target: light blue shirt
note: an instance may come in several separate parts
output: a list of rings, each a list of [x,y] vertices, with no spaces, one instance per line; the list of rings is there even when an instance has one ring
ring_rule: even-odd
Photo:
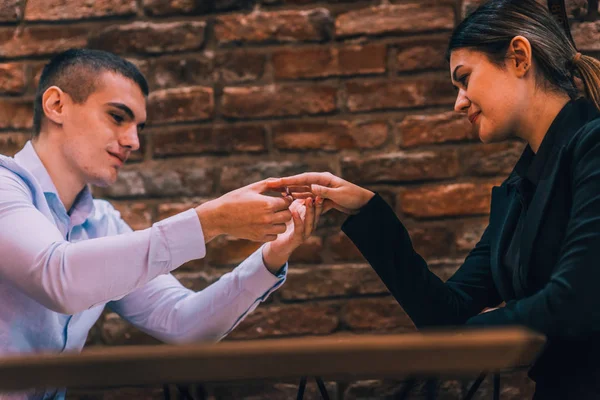
[[[0,155],[0,356],[15,353],[81,351],[89,330],[101,315],[105,305],[143,331],[165,342],[180,343],[199,341],[218,341],[226,335],[249,313],[285,280],[287,264],[279,276],[272,275],[264,266],[261,248],[233,270],[202,291],[194,292],[184,287],[169,273],[189,260],[203,258],[206,252],[202,228],[195,210],[191,209],[156,223],[147,229],[134,232],[107,201],[93,199],[88,187],[82,190],[69,214],[58,197],[56,188],[32,145],[30,141],[12,158]],[[32,391],[14,398],[34,399],[64,397],[62,391]]]

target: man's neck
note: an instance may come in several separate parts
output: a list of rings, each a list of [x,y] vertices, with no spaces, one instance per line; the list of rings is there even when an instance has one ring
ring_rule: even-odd
[[[85,186],[85,182],[82,180],[63,156],[61,151],[48,140],[38,136],[32,143],[33,147],[49,175],[56,188],[58,196],[68,213],[77,196]]]

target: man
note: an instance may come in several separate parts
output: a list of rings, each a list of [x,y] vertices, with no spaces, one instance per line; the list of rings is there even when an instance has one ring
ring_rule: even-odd
[[[119,170],[131,152],[139,148],[138,133],[145,124],[148,89],[145,79],[134,65],[111,53],[81,49],[67,51],[54,57],[43,70],[35,101],[33,139],[13,158],[0,156],[0,320],[0,354],[49,351],[79,351],[83,347],[88,331],[102,313],[105,305],[142,330],[165,342],[217,341],[226,334],[285,280],[288,256],[311,232],[320,213],[318,204],[264,195],[271,188],[269,179],[247,186],[155,224],[149,229],[133,232],[108,202],[92,199],[88,185],[106,186],[115,182]],[[169,272],[190,260],[205,257],[205,244],[222,233],[267,243],[234,270],[206,289],[196,293],[184,288]],[[38,392],[23,395],[29,398],[63,397],[63,392]]]

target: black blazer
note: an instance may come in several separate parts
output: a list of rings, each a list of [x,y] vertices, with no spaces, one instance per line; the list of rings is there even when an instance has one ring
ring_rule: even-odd
[[[588,382],[600,379],[600,114],[590,102],[581,99],[569,102],[557,116],[549,131],[558,130],[551,154],[530,203],[520,243],[520,263],[510,278],[501,261],[512,232],[505,228],[517,217],[515,192],[510,183],[519,178],[514,170],[501,186],[493,188],[489,224],[478,243],[455,274],[445,283],[429,271],[423,258],[415,252],[406,229],[383,199],[378,194],[356,215],[348,218],[342,228],[359,249],[418,328],[464,325],[477,326],[523,325],[548,336],[548,346],[529,374],[535,381],[550,384],[583,379]],[[484,308],[497,306],[504,301],[507,305],[496,310],[480,314]]]

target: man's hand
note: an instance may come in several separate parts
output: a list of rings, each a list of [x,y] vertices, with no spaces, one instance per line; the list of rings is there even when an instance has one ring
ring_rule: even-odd
[[[272,180],[268,179],[247,186],[228,193],[217,199],[207,202],[195,208],[200,220],[207,243],[215,237],[225,233],[238,238],[248,239],[253,241],[266,242],[275,240],[278,235],[286,232],[286,225],[292,218],[292,213],[289,208],[293,200],[289,197],[272,197],[262,194],[272,190]]]
[[[276,240],[266,244],[263,248],[263,259],[266,267],[273,273],[286,263],[293,251],[309,238],[316,227],[323,208],[323,200],[318,197],[314,199],[311,198],[295,200],[290,207],[292,215],[292,220],[288,221],[286,231],[278,236]]]
[[[320,173],[310,172],[294,176],[270,180],[269,185],[280,190],[283,188],[291,188],[292,194],[294,198],[300,198],[312,196],[318,196],[325,199],[323,210],[323,214],[332,208],[334,208],[347,214],[354,214],[368,202],[375,194],[368,190],[344,180],[328,172]],[[294,188],[303,187],[310,188],[310,192],[296,192]]]

